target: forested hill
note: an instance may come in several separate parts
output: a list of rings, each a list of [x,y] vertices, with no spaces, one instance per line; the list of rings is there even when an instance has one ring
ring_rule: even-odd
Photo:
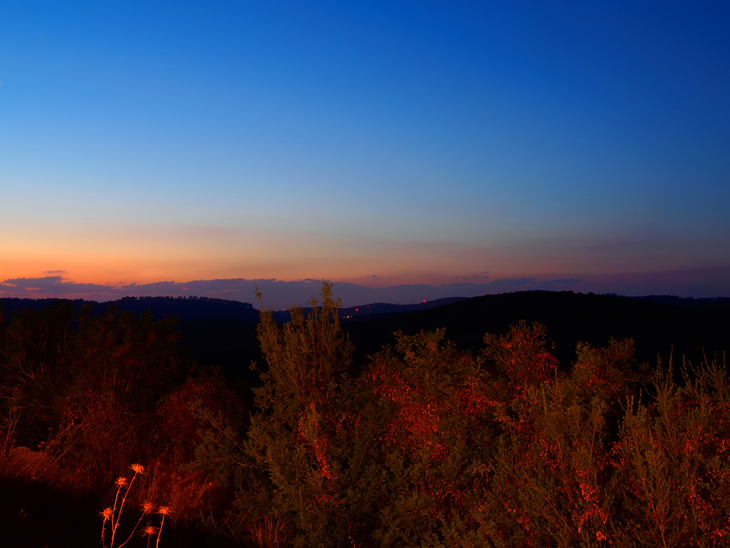
[[[406,313],[423,311],[466,300],[468,298],[462,297],[448,297],[419,303],[411,304],[373,303],[344,308],[339,308],[338,313],[339,317],[344,320],[369,320],[394,316]],[[273,311],[272,316],[277,322],[284,323],[290,321],[292,315],[288,309],[281,311]],[[305,307],[301,309],[305,315],[308,315],[311,309],[310,307]]]
[[[605,346],[610,338],[631,338],[635,342],[637,359],[655,365],[658,357],[666,361],[671,353],[680,363],[683,355],[697,364],[704,354],[711,358],[712,354],[730,350],[730,299],[682,299],[675,297],[655,296],[636,298],[567,292],[531,291],[476,297],[437,308],[369,321],[344,320],[343,326],[355,343],[356,359],[362,360],[393,340],[392,333],[400,329],[407,334],[446,328],[446,337],[456,342],[460,348],[475,351],[483,347],[483,337],[486,332],[498,334],[507,332],[509,327],[522,320],[542,323],[547,329],[547,335],[555,344],[554,354],[565,365],[574,359],[577,342],[587,342],[595,347]]]
[[[77,313],[85,303],[92,306],[92,315],[101,316],[111,304],[120,312],[131,312],[138,314],[148,310],[152,312],[154,319],[159,319],[164,316],[178,316],[181,321],[188,321],[214,319],[231,319],[258,322],[260,313],[249,303],[206,297],[126,297],[115,301],[103,302],[90,301],[79,299],[73,300]],[[339,309],[340,318],[356,318],[366,320],[424,310],[465,300],[465,297],[452,297],[414,304],[403,305],[386,303],[373,303]],[[25,309],[32,310],[40,310],[62,299],[53,299],[7,298],[0,301],[4,305],[6,314]],[[292,318],[289,310],[271,312],[274,318],[281,323],[287,322]],[[306,307],[302,309],[306,316],[310,309]]]
[[[249,303],[206,297],[126,297],[115,301],[103,302],[89,301],[78,299],[72,301],[78,312],[85,303],[92,306],[92,315],[100,316],[112,305],[116,306],[118,311],[139,314],[147,310],[152,312],[154,319],[159,319],[164,316],[178,316],[182,320],[197,320],[226,318],[256,322],[259,318],[259,312]],[[6,315],[24,309],[33,310],[39,310],[51,305],[60,299],[29,299],[9,298],[0,300],[5,309]]]
[[[610,338],[631,338],[635,342],[637,359],[655,365],[658,357],[666,361],[671,353],[680,363],[683,355],[697,364],[703,356],[730,350],[730,299],[685,299],[667,296],[650,296],[638,298],[565,292],[532,291],[490,295],[465,299],[448,299],[412,305],[393,305],[380,303],[340,309],[343,329],[355,343],[354,361],[358,365],[367,363],[367,356],[394,342],[393,331],[402,330],[407,334],[445,328],[446,336],[462,348],[476,351],[482,348],[484,333],[504,333],[520,320],[545,324],[548,337],[555,343],[554,354],[565,366],[574,359],[576,344],[584,341],[596,347],[605,346]],[[149,309],[156,320],[164,316],[179,316],[177,328],[182,334],[181,346],[203,365],[221,365],[225,375],[250,377],[249,366],[252,360],[262,363],[256,332],[259,312],[248,303],[203,297],[174,298],[170,297],[129,297],[105,303],[78,300],[73,301],[78,313],[83,304],[91,304],[94,315],[102,315],[111,303],[120,311],[139,313]],[[54,303],[57,299],[1,299],[6,321],[18,310],[39,310]],[[280,323],[290,319],[289,311],[278,311],[273,315]]]

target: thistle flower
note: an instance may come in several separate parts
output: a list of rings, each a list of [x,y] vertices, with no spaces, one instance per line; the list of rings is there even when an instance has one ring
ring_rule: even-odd
[[[143,514],[150,514],[153,512],[155,505],[149,501],[145,501],[141,506],[141,507]]]
[[[157,544],[159,544],[159,535],[158,528],[151,526],[148,525],[139,533],[143,536],[147,536],[148,540],[147,541],[147,547],[149,548],[150,541],[152,536],[156,534],[158,534],[158,539]]]
[[[157,513],[162,516],[161,523],[157,534],[157,538],[155,548],[159,548],[159,545],[161,533],[165,521],[165,517],[170,515],[172,511],[169,506],[159,506]],[[148,541],[149,543],[149,536]]]
[[[127,479],[126,477],[122,477],[120,476],[115,482],[115,484],[119,487],[125,486],[128,484]]]
[[[103,518],[102,528],[101,535],[101,542],[102,546],[106,546],[105,543],[105,538],[106,522],[112,520],[113,516],[113,509],[110,507],[106,507],[100,514]]]
[[[145,473],[145,469],[143,465],[139,464],[131,464],[130,469],[136,474],[143,474]]]
[[[147,526],[139,533],[143,536],[151,536],[157,534],[158,530],[158,528],[153,526]]]

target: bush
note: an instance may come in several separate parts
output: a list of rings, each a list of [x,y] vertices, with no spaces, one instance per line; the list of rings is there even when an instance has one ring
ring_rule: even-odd
[[[151,315],[117,314],[113,306],[100,318],[89,317],[89,307],[84,307],[78,317],[74,312],[73,303],[60,301],[45,310],[16,313],[0,335],[0,388],[2,395],[0,414],[5,425],[3,434],[5,453],[15,445],[43,451],[63,471],[64,477],[56,481],[81,490],[95,488],[114,480],[116,471],[125,467],[128,462],[150,461],[156,407],[160,398],[184,378],[186,364],[179,358],[171,320],[152,321]]]

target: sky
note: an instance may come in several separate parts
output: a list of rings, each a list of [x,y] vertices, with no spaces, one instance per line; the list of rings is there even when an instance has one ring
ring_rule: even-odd
[[[376,1],[99,1],[44,2],[31,0],[0,3],[0,297],[85,297],[103,300],[139,294],[206,295],[254,302],[253,280],[267,281],[272,306],[279,308],[283,299],[301,302],[318,280],[333,280],[351,300],[384,294],[393,302],[420,300],[420,295],[460,296],[525,289],[545,289],[702,297],[730,296],[730,6],[727,2],[619,1],[604,2]]]

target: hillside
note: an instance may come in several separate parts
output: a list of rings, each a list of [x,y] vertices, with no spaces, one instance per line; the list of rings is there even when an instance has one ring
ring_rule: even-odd
[[[546,326],[548,335],[555,344],[555,354],[564,365],[573,360],[576,343],[584,341],[596,347],[605,345],[610,338],[635,340],[637,360],[655,364],[658,356],[666,361],[671,351],[678,360],[684,356],[696,363],[703,357],[703,350],[707,355],[728,350],[730,327],[730,299],[684,299],[668,296],[627,297],[566,292],[530,291],[469,298],[452,298],[411,305],[397,305],[380,303],[340,309],[342,325],[355,344],[354,362],[359,365],[365,363],[368,355],[393,342],[392,333],[400,329],[407,334],[445,328],[446,336],[462,348],[476,351],[481,348],[484,333],[503,333],[519,321],[538,322]],[[100,315],[112,304],[122,311],[139,313],[149,309],[156,320],[164,316],[178,316],[177,329],[182,333],[180,346],[202,365],[219,365],[228,377],[245,377],[254,382],[248,367],[252,360],[262,363],[256,333],[259,312],[248,303],[207,298],[142,297],[122,299],[107,303],[74,300],[77,311],[85,302],[92,305],[93,314]],[[56,299],[3,299],[7,317],[22,309],[43,309]],[[284,322],[290,319],[289,311],[273,312],[276,321]]]

